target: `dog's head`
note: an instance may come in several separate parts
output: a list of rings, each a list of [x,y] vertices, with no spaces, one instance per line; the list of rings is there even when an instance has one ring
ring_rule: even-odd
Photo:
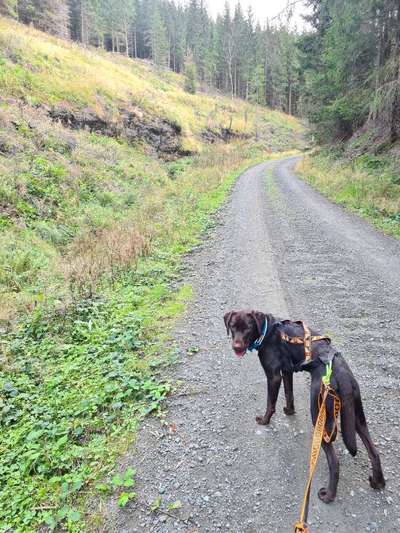
[[[232,347],[235,354],[239,357],[243,357],[251,344],[262,335],[262,330],[267,316],[263,313],[258,311],[241,311],[233,311],[227,312],[224,316],[224,320],[228,336],[232,335]]]

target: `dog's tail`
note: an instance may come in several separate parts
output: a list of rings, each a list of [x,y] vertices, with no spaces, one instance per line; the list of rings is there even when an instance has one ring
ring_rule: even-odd
[[[354,456],[357,454],[356,429],[356,421],[355,406],[352,380],[350,375],[343,375],[343,373],[338,374],[339,395],[341,402],[341,425],[342,437],[345,445],[351,455]]]

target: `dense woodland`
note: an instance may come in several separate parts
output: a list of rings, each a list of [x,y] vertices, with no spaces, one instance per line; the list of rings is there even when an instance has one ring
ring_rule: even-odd
[[[312,15],[308,18],[313,30],[306,33],[299,38],[299,46],[301,50],[301,62],[300,67],[304,81],[300,91],[305,113],[316,127],[320,139],[330,141],[348,140],[357,130],[364,133],[364,143],[383,149],[400,139],[400,0],[309,0],[309,4],[312,8]]]
[[[244,12],[239,1],[232,11],[226,3],[225,10],[213,21],[203,0],[188,0],[182,3],[171,0],[0,0],[0,12],[50,33],[111,51],[151,61],[158,65],[186,75],[186,89],[193,93],[198,85],[203,89],[212,88],[231,95],[309,118],[320,141],[346,140],[362,127],[373,131],[386,143],[394,143],[400,138],[400,0],[305,0],[309,10],[304,31],[300,34],[288,23],[291,15],[290,2],[284,16],[262,24],[256,20],[251,10]]]

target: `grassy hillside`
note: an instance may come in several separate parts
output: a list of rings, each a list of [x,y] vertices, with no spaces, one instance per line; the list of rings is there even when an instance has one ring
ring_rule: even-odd
[[[19,306],[32,306],[37,299],[47,298],[55,293],[65,299],[66,281],[74,289],[92,290],[81,277],[88,268],[87,249],[95,246],[92,254],[104,256],[105,250],[97,251],[98,233],[102,248],[121,246],[109,240],[120,240],[115,234],[116,228],[123,235],[124,219],[131,227],[132,216],[139,235],[129,237],[136,252],[115,249],[110,262],[125,263],[146,247],[166,221],[150,224],[145,211],[153,209],[160,218],[164,212],[164,195],[175,194],[177,176],[186,175],[198,166],[199,153],[204,155],[197,173],[203,174],[208,151],[211,162],[217,152],[224,160],[223,174],[242,160],[237,150],[225,145],[221,151],[221,140],[242,141],[239,150],[251,146],[253,154],[297,147],[301,128],[295,119],[236,100],[204,95],[187,95],[182,88],[183,80],[169,71],[157,71],[150,65],[113,55],[84,50],[0,18],[0,171],[3,177],[0,186],[1,227],[0,258],[0,290],[4,299],[0,319],[7,320]],[[114,265],[90,265],[92,281]],[[189,158],[178,163],[163,164],[183,155]],[[159,207],[145,206],[145,202],[159,202]]]
[[[0,96],[20,98],[35,107],[54,108],[56,114],[81,111],[90,109],[90,114],[112,127],[119,128],[124,115],[130,111],[138,121],[144,116],[161,118],[178,127],[181,134],[182,149],[188,151],[201,151],[201,134],[209,130],[220,133],[222,129],[230,128],[233,134],[241,136],[252,136],[257,126],[266,146],[280,147],[291,144],[293,133],[299,130],[298,121],[280,113],[257,108],[242,101],[200,94],[192,96],[183,91],[183,78],[167,70],[156,70],[149,64],[106,53],[102,54],[98,50],[84,51],[77,46],[48,37],[28,28],[18,26],[2,18],[0,22],[0,47],[2,51],[0,78]]]
[[[118,454],[132,442],[138,421],[149,412],[159,412],[161,400],[173,387],[163,379],[163,368],[177,359],[176,349],[167,342],[169,329],[191,295],[190,287],[172,288],[179,277],[181,256],[196,244],[209,223],[211,213],[220,205],[238,173],[254,162],[301,146],[302,127],[292,117],[219,96],[185,94],[181,77],[117,56],[83,49],[0,18],[0,344],[1,352],[0,385],[0,531],[32,531],[45,524],[75,531],[86,530],[85,501],[113,493],[123,506],[133,496],[134,474],[127,471],[125,478],[108,478]],[[89,518],[96,527],[97,515],[92,511]]]

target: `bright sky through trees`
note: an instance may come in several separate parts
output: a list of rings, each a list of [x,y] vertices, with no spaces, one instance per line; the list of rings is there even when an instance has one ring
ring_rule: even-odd
[[[241,0],[241,5],[246,12],[250,4],[256,17],[262,24],[269,18],[274,17],[284,10],[288,4],[288,0]],[[226,1],[226,0],[206,0],[209,11],[214,17],[223,11]],[[304,24],[299,13],[305,13],[306,9],[302,1],[295,5],[295,20],[297,25],[300,26]],[[237,3],[237,0],[227,0],[229,5],[233,11]]]

